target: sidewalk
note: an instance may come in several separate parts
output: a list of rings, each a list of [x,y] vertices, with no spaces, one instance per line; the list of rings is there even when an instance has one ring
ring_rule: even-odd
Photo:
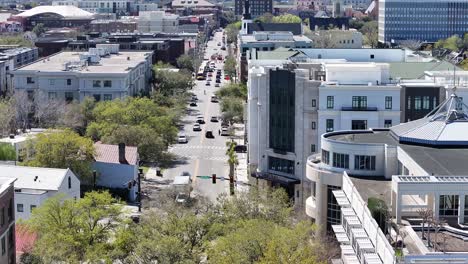
[[[235,173],[236,185],[236,190],[239,191],[244,192],[248,191],[249,187],[249,183],[247,157],[247,153],[240,153],[236,156],[238,156],[238,160],[239,164],[237,165]],[[237,144],[244,145],[245,145],[244,136],[244,124],[235,124],[234,127],[234,136],[235,134]]]

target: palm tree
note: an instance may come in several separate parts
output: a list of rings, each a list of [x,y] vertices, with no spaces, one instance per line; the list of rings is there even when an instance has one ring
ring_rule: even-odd
[[[230,179],[234,179],[234,174],[235,166],[238,165],[239,161],[238,163],[237,155],[234,149],[237,144],[233,141],[227,141],[226,144],[227,147],[226,154],[228,158],[229,170],[229,177]]]

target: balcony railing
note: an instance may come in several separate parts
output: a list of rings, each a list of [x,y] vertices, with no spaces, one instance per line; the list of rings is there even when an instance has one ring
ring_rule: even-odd
[[[378,111],[378,108],[376,107],[350,107],[344,106],[340,109],[343,111]]]

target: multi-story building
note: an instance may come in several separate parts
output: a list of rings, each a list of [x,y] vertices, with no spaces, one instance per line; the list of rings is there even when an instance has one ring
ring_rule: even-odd
[[[88,12],[95,13],[108,13],[121,14],[121,15],[125,14],[129,14],[131,11],[131,4],[134,2],[127,0],[59,0],[51,2],[53,6],[74,6],[84,10]]]
[[[87,96],[93,96],[96,101],[123,98],[148,92],[148,83],[151,76],[151,66],[152,52],[121,52],[116,44],[98,44],[96,48],[91,49],[87,52],[62,52],[43,59],[14,71],[14,80],[15,92],[27,92],[29,97],[39,100],[56,99],[70,101],[76,100],[81,101]]]
[[[18,48],[13,48],[9,46],[0,46],[0,96],[13,92],[13,85],[12,81],[11,76],[12,71],[17,68],[30,63],[38,59],[38,48],[24,48],[26,47]]]
[[[250,9],[250,14],[252,18],[255,18],[263,15],[267,13],[273,14],[273,1],[271,0],[235,0],[235,15],[239,16],[244,14],[245,9],[246,5],[248,5]]]
[[[0,209],[2,213],[2,216],[0,224],[0,236],[1,246],[0,263],[11,264],[16,263],[15,234],[15,216],[14,212],[15,198],[14,183],[16,179],[0,177]]]
[[[173,14],[165,13],[165,11],[143,11],[139,12],[138,23],[138,31],[145,33],[171,33],[178,32],[179,20],[179,16]]]
[[[463,36],[468,30],[468,2],[465,0],[413,0],[409,1],[403,0],[379,0],[379,42],[384,43],[397,43],[406,40],[413,40],[425,42],[435,42],[440,39],[444,39],[456,34]]]
[[[4,165],[0,165],[0,178],[9,178],[15,180],[14,185],[14,201],[12,211],[15,210],[14,217],[25,220],[29,219],[33,210],[41,205],[49,198],[61,193],[67,198],[80,199],[80,181],[73,172],[69,169],[42,168]]]
[[[354,29],[348,30],[319,30],[315,31],[309,36],[313,42],[314,47],[319,48],[336,48],[343,49],[362,48],[363,39],[363,35],[358,31]]]
[[[90,31],[93,32],[107,33],[126,32],[135,32],[137,29],[137,24],[139,24],[135,21],[129,20],[93,20],[90,24]]]

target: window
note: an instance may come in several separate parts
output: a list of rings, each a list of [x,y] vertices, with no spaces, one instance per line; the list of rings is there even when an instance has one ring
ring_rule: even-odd
[[[374,59],[375,55],[374,57],[374,54],[371,54],[370,57],[370,59]]]
[[[392,125],[392,120],[384,120],[384,128],[390,128]]]
[[[385,109],[392,109],[392,97],[390,96],[386,96],[385,99]]]
[[[353,96],[352,99],[352,108],[357,109],[363,109],[367,108],[367,96]]]
[[[101,86],[101,81],[99,80],[93,80],[93,87],[98,88],[102,87]]]
[[[1,241],[1,245],[2,249],[1,248],[2,252],[2,256],[3,255],[6,253],[6,240],[5,238],[7,237],[3,236],[5,237],[2,237]]]
[[[27,84],[34,84],[35,83],[32,77],[28,77],[26,78],[27,80]]]
[[[73,93],[74,92],[65,92],[65,98],[66,102],[72,102],[74,98]]]
[[[14,226],[11,226],[8,231],[8,248],[10,249],[15,245],[14,240]]]
[[[359,155],[355,155],[355,160],[354,169],[359,170],[375,170],[375,163],[376,157],[374,156]]]
[[[311,144],[311,152],[314,153],[316,152],[316,145],[315,144]]]
[[[330,132],[334,131],[334,120],[332,119],[326,119],[326,132]]]
[[[312,105],[311,103],[312,107],[316,107],[316,99],[312,99]]]
[[[331,226],[333,225],[340,224],[341,220],[341,212],[340,207],[337,202],[335,197],[333,194],[333,190],[338,190],[341,188],[336,186],[327,185],[327,230],[332,230]]]
[[[14,205],[13,203],[13,199],[11,199],[9,200],[8,213],[8,222],[10,222],[13,218],[13,209]]]
[[[458,195],[440,195],[439,200],[439,212],[440,216],[458,216],[459,199]]]
[[[268,157],[268,169],[272,171],[285,173],[288,174],[294,174],[294,161],[284,159],[273,157]]]
[[[363,130],[367,129],[367,120],[352,120],[352,130]]]
[[[421,97],[419,96],[415,96],[414,101],[414,109],[417,110],[421,110]]]
[[[322,159],[322,163],[327,164],[329,164],[329,157],[330,159],[329,151],[325,150],[322,149],[322,153],[321,155]]]
[[[71,85],[71,79],[67,79],[66,81],[67,85]]]
[[[103,100],[106,101],[111,101],[112,99],[112,94],[104,94],[103,96]]]
[[[30,210],[31,214],[36,207],[36,205],[30,205]]]
[[[49,79],[49,85],[53,85],[51,86],[55,85],[55,80],[53,79]]]
[[[327,96],[327,109],[333,109],[334,107],[334,96]]]
[[[49,100],[53,100],[57,98],[57,93],[55,92],[49,92],[48,95]]]
[[[17,212],[24,212],[24,205],[22,204],[17,204]]]
[[[430,108],[430,97],[428,96],[423,96],[422,104],[422,108],[425,110],[429,110]]]
[[[112,87],[112,81],[110,80],[105,80],[104,83],[104,87]]]
[[[96,102],[99,102],[101,99],[101,95],[99,94],[93,94],[93,96]]]
[[[311,129],[314,130],[316,129],[316,123],[317,122],[313,121],[311,123]]]
[[[333,154],[333,167],[342,168],[348,169],[349,167],[349,156],[348,154],[334,153]]]
[[[458,97],[459,100],[456,101],[456,110],[462,110],[463,106],[463,99],[462,97]]]
[[[71,189],[72,185],[71,178],[69,175],[68,180],[68,188]]]

